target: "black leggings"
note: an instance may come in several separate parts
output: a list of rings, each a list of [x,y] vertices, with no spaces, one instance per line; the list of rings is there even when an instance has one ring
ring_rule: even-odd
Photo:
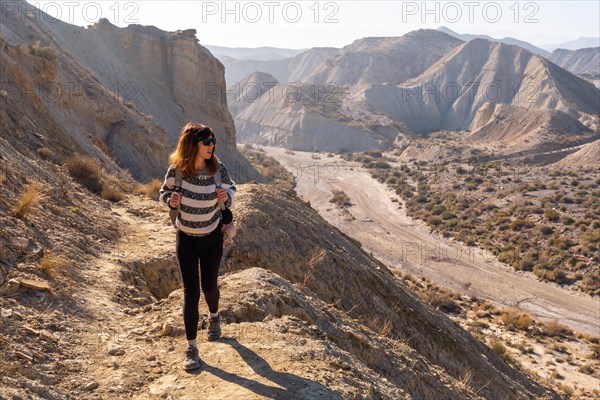
[[[183,314],[187,340],[196,340],[199,315],[200,282],[210,313],[217,313],[220,294],[217,284],[217,280],[221,258],[223,253],[223,236],[220,225],[216,230],[206,236],[198,237],[190,236],[178,230],[176,242],[176,252],[184,288],[184,297]],[[200,278],[199,275],[198,262],[200,262]]]

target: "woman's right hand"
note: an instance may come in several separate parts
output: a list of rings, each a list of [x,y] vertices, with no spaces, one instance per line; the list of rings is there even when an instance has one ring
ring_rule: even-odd
[[[177,192],[173,192],[169,199],[169,205],[173,208],[175,208],[179,206],[181,202],[182,197],[181,193]]]

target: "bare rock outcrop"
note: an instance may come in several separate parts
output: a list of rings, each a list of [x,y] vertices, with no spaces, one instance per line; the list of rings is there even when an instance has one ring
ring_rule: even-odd
[[[244,180],[237,172],[250,168],[246,160],[237,152],[233,120],[227,109],[225,94],[226,90],[223,65],[206,49],[199,45],[194,30],[167,32],[151,26],[130,25],[126,28],[118,28],[104,19],[86,29],[57,20],[20,0],[13,6],[33,11],[26,15],[3,7],[1,23],[3,45],[2,64],[10,67],[6,82],[11,83],[6,97],[11,108],[45,108],[57,129],[62,131],[60,143],[72,143],[69,150],[87,153],[99,158],[113,157],[121,167],[128,168],[137,179],[144,180],[162,176],[166,168],[168,154],[175,144],[182,126],[190,120],[204,123],[212,127],[217,134],[222,157],[231,169],[235,179]],[[37,98],[35,107],[29,100],[27,96]],[[38,131],[48,130],[34,123]]]

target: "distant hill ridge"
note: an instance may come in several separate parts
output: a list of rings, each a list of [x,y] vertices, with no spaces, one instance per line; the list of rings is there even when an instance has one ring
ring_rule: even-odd
[[[471,34],[460,34],[446,27],[443,26],[438,28],[438,30],[452,36],[460,39],[464,41],[469,41],[475,39],[486,39],[491,41],[495,41],[506,44],[511,45],[516,45],[542,56],[547,56],[550,54],[548,51],[531,44],[525,41],[510,37],[506,37],[501,39],[494,38],[487,35]]]
[[[575,50],[558,49],[553,51],[548,57],[548,59],[563,68],[573,73],[591,78],[592,79],[600,79],[600,47],[594,47],[592,48],[586,48]]]

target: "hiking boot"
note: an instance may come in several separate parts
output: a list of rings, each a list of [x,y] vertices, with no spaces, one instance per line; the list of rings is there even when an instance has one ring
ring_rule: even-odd
[[[210,317],[209,320],[209,325],[207,335],[207,340],[212,341],[218,340],[221,336],[220,319],[220,315],[216,316],[218,317]]]
[[[184,362],[184,369],[187,370],[194,370],[200,368],[200,361],[197,347],[193,346],[188,346],[185,353],[186,355]]]

